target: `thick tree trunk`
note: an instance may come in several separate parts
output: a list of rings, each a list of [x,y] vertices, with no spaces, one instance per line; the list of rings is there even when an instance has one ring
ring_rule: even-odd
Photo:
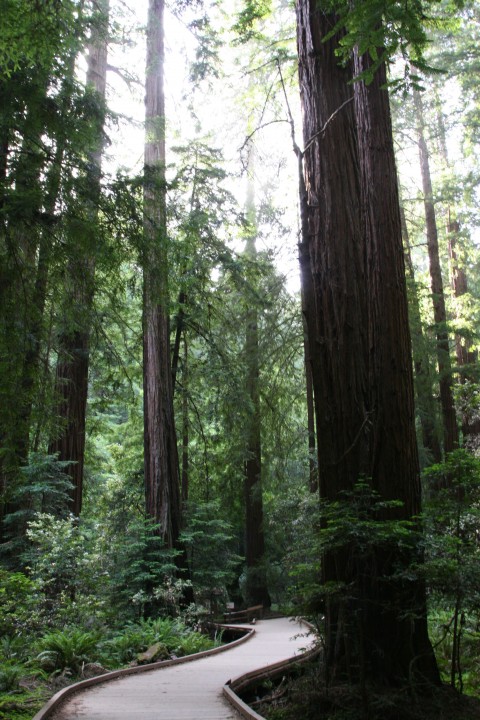
[[[398,517],[407,520],[418,517],[421,511],[421,493],[415,423],[413,381],[404,259],[399,201],[386,73],[386,65],[381,65],[370,84],[356,82],[354,86],[356,118],[360,158],[369,314],[369,405],[372,410],[369,457],[370,471],[374,489],[384,498],[401,500],[404,506],[398,510]],[[399,567],[420,558],[398,551],[396,558],[380,548],[377,554],[376,577],[372,577],[364,610],[366,642],[364,648],[369,656],[372,668],[392,681],[395,677],[411,677],[438,682],[439,678],[434,655],[428,636],[425,588],[422,581],[389,584],[388,579],[395,575]],[[355,74],[359,75],[368,69],[369,59],[355,54]],[[372,597],[379,599],[377,607],[371,601]],[[397,615],[399,605],[403,608],[402,616]]]
[[[172,374],[170,354],[169,320],[168,269],[165,200],[165,126],[164,73],[164,0],[150,0],[147,33],[146,108],[145,170],[144,193],[144,233],[145,245],[143,261],[144,286],[143,337],[144,380],[144,460],[146,512],[158,525],[158,530],[168,548],[174,547],[180,534],[181,514],[178,453],[174,420]]]
[[[302,250],[303,275],[309,275],[305,295],[305,314],[308,328],[316,410],[320,491],[322,499],[337,501],[343,491],[351,491],[359,479],[366,479],[382,498],[402,500],[403,505],[385,517],[409,519],[419,512],[420,488],[414,420],[412,375],[398,198],[387,94],[381,90],[379,77],[367,88],[361,83],[351,86],[352,67],[340,68],[335,53],[339,37],[324,41],[337,19],[323,12],[314,0],[297,1],[299,69],[304,126],[306,188],[308,193],[308,248]],[[325,658],[331,679],[393,684],[422,679],[438,682],[438,674],[426,631],[425,591],[421,582],[395,581],[395,567],[406,566],[411,558],[407,551],[386,551],[381,543],[372,546],[366,559],[353,545],[327,550],[322,559],[322,578],[326,588],[343,587],[351,590],[325,595]]]
[[[90,348],[91,315],[94,295],[96,238],[94,227],[98,212],[103,144],[103,120],[98,129],[95,145],[90,153],[90,168],[87,185],[89,191],[86,228],[85,253],[84,257],[74,257],[68,269],[70,288],[67,292],[67,302],[65,327],[59,338],[59,356],[56,371],[56,392],[59,399],[57,410],[61,426],[60,434],[50,443],[49,452],[58,455],[58,460],[70,462],[66,470],[72,482],[70,509],[75,516],[80,515],[82,507],[88,379]],[[108,40],[109,0],[100,0],[99,5],[101,20],[90,42],[88,58],[87,85],[94,89],[101,109],[105,106]]]
[[[458,447],[458,432],[452,388],[452,373],[448,332],[443,283],[439,254],[437,226],[430,171],[428,153],[424,130],[423,107],[420,93],[414,90],[414,102],[417,120],[418,145],[424,200],[428,252],[434,317],[437,339],[437,358],[439,374],[440,397],[444,429],[444,452],[448,453]]]

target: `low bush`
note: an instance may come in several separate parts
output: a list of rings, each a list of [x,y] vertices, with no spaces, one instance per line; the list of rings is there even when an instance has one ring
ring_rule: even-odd
[[[40,651],[36,659],[43,667],[52,671],[62,671],[69,669],[75,674],[79,672],[84,663],[93,661],[96,657],[100,638],[99,632],[86,632],[76,628],[72,628],[61,631],[53,631],[44,636],[39,642]]]

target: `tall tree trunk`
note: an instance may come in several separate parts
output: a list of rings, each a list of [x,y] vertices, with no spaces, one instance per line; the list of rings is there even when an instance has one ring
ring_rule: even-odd
[[[301,299],[306,393],[307,413],[308,450],[309,460],[309,486],[312,493],[317,492],[319,488],[317,463],[315,461],[316,444],[315,433],[315,418],[314,393],[307,318],[308,313],[307,300],[311,295],[310,278],[308,195],[306,187],[303,166],[303,153],[296,142],[295,133],[295,124],[291,111],[281,69],[280,63],[277,62],[278,69],[281,81],[289,119],[293,149],[297,158],[298,174],[298,192],[300,223],[300,237],[298,246],[301,277]]]
[[[302,253],[304,265],[309,266],[305,311],[309,336],[316,411],[320,492],[322,499],[337,501],[343,491],[350,491],[361,478],[367,479],[382,498],[402,500],[403,505],[390,515],[407,520],[419,512],[420,488],[413,405],[413,391],[400,220],[387,94],[380,89],[382,79],[377,77],[368,89],[360,82],[352,86],[352,67],[339,67],[336,53],[339,36],[324,40],[338,18],[323,11],[314,0],[297,0],[299,69],[304,129],[304,157],[306,186],[308,193],[308,251]],[[380,542],[372,545],[367,561],[352,545],[326,550],[322,559],[322,579],[327,587],[357,588],[345,594],[327,593],[325,603],[325,660],[331,679],[346,677],[351,681],[393,684],[418,679],[438,682],[438,674],[426,631],[425,591],[421,582],[396,582],[395,568],[409,563],[409,553],[387,552]]]
[[[426,339],[423,329],[421,314],[415,280],[415,272],[412,260],[408,230],[403,205],[400,209],[401,217],[402,233],[404,241],[407,275],[407,279],[410,283],[410,326],[412,334],[412,347],[415,376],[415,385],[417,400],[416,406],[419,414],[422,431],[423,444],[430,456],[430,460],[435,463],[440,463],[442,459],[441,445],[437,429],[437,413],[436,402],[433,395],[433,382]]]
[[[478,410],[470,401],[471,385],[475,386],[478,381],[478,354],[468,336],[455,333],[455,350],[460,380],[463,388],[460,411],[461,415],[463,441],[466,446],[473,450],[478,449],[480,430],[480,418]],[[455,300],[459,300],[468,293],[468,285],[467,274],[465,270],[465,261],[460,261],[458,250],[458,241],[460,234],[460,224],[456,218],[454,210],[448,206],[446,216],[446,223],[451,275],[451,284]],[[445,124],[439,96],[437,92],[435,94],[437,117],[439,149],[446,169],[450,170]],[[462,322],[462,312],[456,302],[456,319]]]
[[[366,258],[366,286],[368,290],[369,376],[369,406],[372,411],[369,454],[369,472],[374,488],[382,498],[402,500],[403,505],[396,516],[410,521],[421,513],[421,492],[415,421],[411,347],[399,200],[386,72],[386,65],[382,64],[369,84],[359,80],[354,84],[355,110],[359,148]],[[376,573],[372,573],[363,612],[366,641],[364,647],[374,672],[382,673],[391,682],[397,677],[440,682],[433,650],[428,637],[425,587],[422,581],[397,583],[389,581],[402,565],[406,570],[410,561],[418,561],[417,552],[397,552],[396,558],[381,547],[376,551]],[[369,56],[354,54],[355,76],[368,70],[370,62]],[[399,605],[406,612],[399,617]],[[371,598],[378,599],[377,608]]]
[[[179,537],[181,525],[181,513],[178,454],[174,421],[172,375],[170,353],[167,236],[166,224],[164,57],[164,0],[149,0],[147,35],[146,98],[146,120],[144,200],[144,237],[145,245],[143,261],[144,300],[143,321],[144,391],[144,460],[146,512],[158,525],[158,530],[168,548],[174,547]]]
[[[424,129],[423,104],[419,91],[414,90],[414,103],[416,114],[419,156],[424,200],[427,240],[434,318],[436,326],[437,344],[437,358],[439,374],[440,397],[444,430],[444,453],[452,452],[458,445],[458,432],[452,388],[452,373],[446,311],[438,243],[438,235],[428,153]]]
[[[28,509],[28,499],[19,504],[14,498],[22,479],[20,468],[28,462],[30,419],[28,411],[31,386],[26,383],[23,371],[34,344],[30,331],[35,313],[35,283],[39,234],[38,218],[43,200],[41,177],[45,169],[46,155],[42,150],[41,138],[45,128],[41,107],[45,99],[48,85],[46,78],[41,75],[30,102],[19,102],[13,117],[5,114],[2,125],[4,155],[0,162],[0,177],[3,206],[0,245],[0,369],[2,380],[0,392],[0,511],[1,520],[0,536],[4,535],[13,540],[23,537],[26,528],[24,511]],[[22,139],[18,148],[13,141],[10,158],[8,140],[18,134]],[[8,109],[9,82],[4,82],[3,92]],[[8,531],[4,528],[3,517],[11,515]]]
[[[480,426],[480,416],[477,404],[470,401],[472,392],[474,392],[478,382],[478,353],[469,337],[456,332],[455,339],[455,349],[460,381],[462,388],[461,413],[462,433],[464,445],[471,450],[477,450],[479,446]],[[468,293],[468,282],[464,264],[459,261],[457,245],[460,230],[460,226],[457,220],[452,218],[449,208],[447,222],[448,242],[451,272],[451,279],[454,298],[458,301]],[[457,319],[462,322],[462,312],[457,307]]]
[[[99,22],[93,32],[89,47],[87,74],[87,85],[94,89],[102,115],[94,145],[90,153],[90,168],[86,181],[88,192],[84,243],[81,256],[75,253],[68,267],[66,316],[59,340],[59,349],[55,385],[58,402],[58,415],[60,422],[60,434],[50,443],[49,452],[57,455],[60,461],[69,461],[67,472],[72,482],[70,510],[76,516],[80,515],[82,507],[87,399],[88,395],[88,377],[90,350],[91,317],[94,294],[96,245],[97,241],[95,226],[98,213],[98,202],[100,195],[101,167],[103,148],[103,113],[105,104],[108,42],[109,0],[99,0]]]
[[[260,368],[258,322],[258,312],[256,301],[247,301],[245,350],[247,371],[246,389],[250,405],[247,432],[247,453],[244,470],[245,518],[245,549],[247,573],[246,584],[246,598],[248,605],[262,604],[268,608],[271,603],[266,580],[262,477],[260,384]],[[254,196],[253,163],[253,148],[249,153],[246,214],[249,225],[248,235],[246,241],[245,255],[250,263],[254,264],[256,260],[256,212]]]
[[[181,481],[181,494],[183,508],[187,504],[189,496],[189,436],[190,426],[189,422],[188,393],[189,374],[188,369],[188,346],[186,333],[184,333],[183,340],[184,347],[183,366],[182,378],[183,382],[182,395],[182,458]]]

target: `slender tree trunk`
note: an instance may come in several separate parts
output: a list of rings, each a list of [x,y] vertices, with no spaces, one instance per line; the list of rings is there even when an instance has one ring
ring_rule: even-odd
[[[98,128],[95,144],[90,154],[90,169],[87,179],[88,193],[86,213],[87,219],[82,256],[74,256],[68,269],[67,305],[65,309],[66,318],[59,339],[59,350],[55,384],[58,401],[57,410],[61,426],[59,435],[50,443],[49,452],[58,455],[58,460],[70,462],[67,472],[72,482],[70,509],[75,516],[79,516],[82,508],[86,420],[90,342],[91,317],[94,294],[96,245],[98,241],[95,229],[100,194],[101,166],[103,147],[103,119]],[[91,39],[88,56],[87,85],[95,90],[99,105],[103,112],[105,106],[108,39],[109,0],[98,0],[101,20]]]
[[[472,450],[476,450],[479,444],[480,426],[480,419],[478,411],[469,400],[471,384],[475,386],[478,380],[478,353],[473,347],[469,337],[456,332],[455,339],[455,350],[460,379],[463,389],[460,411],[462,422],[463,443]],[[446,215],[446,223],[451,275],[451,284],[455,300],[459,300],[468,293],[468,283],[465,263],[459,259],[458,246],[458,241],[460,234],[460,225],[452,208],[448,207]],[[436,103],[439,147],[446,169],[451,169],[448,156],[446,131],[443,114],[438,93],[436,93]],[[457,301],[456,315],[458,320],[462,322],[462,312]]]
[[[432,462],[439,463],[442,459],[441,445],[437,429],[437,413],[436,402],[433,395],[433,382],[426,339],[424,334],[420,308],[415,281],[415,273],[411,255],[410,245],[407,225],[403,205],[400,209],[401,216],[402,232],[404,241],[407,275],[411,287],[410,302],[410,326],[412,333],[412,346],[415,375],[415,385],[417,400],[416,404],[422,430],[423,445],[429,454]]]
[[[144,189],[144,233],[145,245],[143,263],[144,295],[143,328],[144,384],[144,461],[146,504],[146,513],[158,524],[159,532],[168,548],[174,547],[179,537],[181,525],[181,513],[178,454],[174,421],[172,375],[170,354],[167,238],[166,232],[165,143],[164,55],[164,0],[150,0],[147,31],[146,104],[145,174]]]
[[[259,338],[258,331],[258,311],[255,300],[248,303],[246,318],[246,337],[245,348],[247,371],[247,394],[250,404],[247,432],[247,453],[244,472],[245,516],[245,549],[247,573],[246,586],[246,600],[249,605],[262,604],[268,608],[271,603],[267,585],[265,562],[265,550],[262,481],[261,426],[260,392],[259,388],[260,378]],[[256,259],[256,213],[253,182],[253,158],[251,149],[249,158],[246,213],[250,228],[246,243],[245,254],[250,263],[254,264]]]
[[[188,346],[186,333],[184,336],[184,344],[183,367],[182,377],[183,381],[182,396],[182,420],[183,424],[182,435],[182,459],[181,482],[181,494],[183,507],[187,505],[189,494],[189,432],[190,430],[188,406],[188,384],[189,380],[188,367]]]
[[[403,506],[385,517],[409,519],[420,511],[420,487],[414,419],[412,376],[398,198],[387,94],[380,89],[382,78],[377,78],[367,89],[362,82],[351,85],[352,66],[339,67],[336,52],[339,36],[324,40],[338,19],[319,8],[315,0],[297,0],[299,70],[304,129],[304,159],[308,206],[308,247],[301,250],[302,278],[306,275],[305,304],[314,388],[321,498],[336,502],[344,491],[351,491],[359,479],[367,479],[382,498],[402,500]],[[399,550],[387,553],[382,542],[372,546],[368,560],[347,543],[340,549],[328,549],[322,558],[322,579],[327,588],[346,587],[350,592],[327,593],[325,603],[325,659],[330,681],[345,678],[353,682],[394,684],[427,679],[438,683],[438,674],[426,631],[425,591],[422,582],[396,582],[396,567],[408,565],[411,554]]]
[[[298,192],[300,223],[299,260],[301,275],[301,300],[306,390],[308,447],[309,463],[309,486],[312,493],[318,492],[319,487],[317,463],[315,461],[316,444],[315,433],[315,415],[313,382],[307,318],[309,312],[307,306],[307,298],[311,297],[310,278],[308,198],[303,169],[303,153],[295,140],[295,126],[288,99],[280,64],[278,62],[278,67],[284,94],[290,125],[293,150],[297,158],[298,170]]]
[[[308,445],[309,463],[309,488],[312,493],[318,492],[319,487],[318,480],[317,464],[315,460],[316,447],[315,432],[315,419],[312,372],[310,360],[310,353],[308,337],[308,331],[304,325],[304,359],[306,386],[307,418]]]
[[[437,343],[437,357],[439,374],[440,396],[444,429],[444,449],[446,453],[450,452],[458,446],[458,432],[452,388],[452,372],[443,283],[439,254],[437,226],[431,179],[428,153],[424,130],[423,105],[420,93],[415,89],[414,94],[414,102],[416,113],[419,155],[424,199],[427,241],[429,260],[434,319],[436,325]]]

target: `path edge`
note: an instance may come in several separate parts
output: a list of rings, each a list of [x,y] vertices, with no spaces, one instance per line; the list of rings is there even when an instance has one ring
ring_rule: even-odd
[[[77,682],[64,688],[51,697],[31,720],[45,720],[50,717],[53,711],[68,697],[86,688],[108,682],[122,676],[136,674],[159,669],[165,667],[189,662],[226,651],[251,639],[255,633],[255,628],[239,625],[222,625],[218,628],[229,630],[234,633],[243,633],[241,637],[229,643],[207,650],[177,658],[113,671]]]
[[[278,662],[244,674],[227,682],[223,687],[223,695],[233,708],[234,708],[247,720],[264,720],[266,719],[254,710],[237,695],[237,691],[249,685],[252,680],[272,677],[279,673],[286,668],[306,662],[320,654],[321,650],[321,646],[316,646],[300,654]],[[309,628],[311,632],[316,632],[315,627],[310,623],[302,618],[298,621]]]

